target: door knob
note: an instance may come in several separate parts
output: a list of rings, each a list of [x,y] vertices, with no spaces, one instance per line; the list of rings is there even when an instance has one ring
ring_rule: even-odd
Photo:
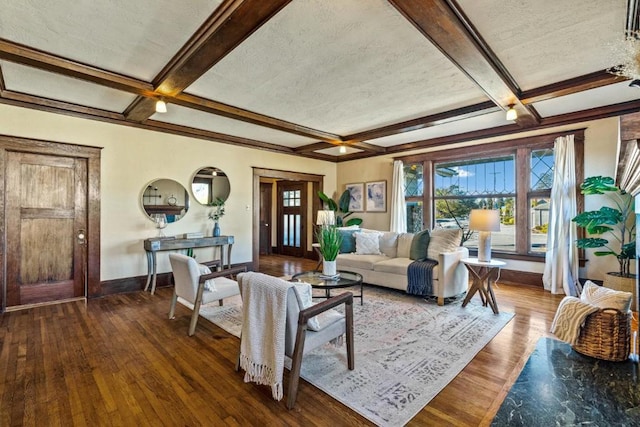
[[[86,235],[85,230],[82,229],[78,231],[77,236],[78,244],[83,245],[86,243]]]

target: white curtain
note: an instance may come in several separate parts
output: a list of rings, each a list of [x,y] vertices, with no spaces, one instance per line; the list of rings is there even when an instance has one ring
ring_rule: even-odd
[[[404,196],[404,179],[403,162],[397,159],[394,163],[392,189],[391,208],[390,231],[394,232],[403,233],[407,232],[406,215],[406,208]]]
[[[543,277],[544,288],[554,294],[579,295],[581,288],[578,279],[578,250],[576,245],[577,231],[575,223],[571,221],[577,214],[576,191],[574,136],[568,135],[555,139],[555,157],[554,174],[550,205],[545,266]]]

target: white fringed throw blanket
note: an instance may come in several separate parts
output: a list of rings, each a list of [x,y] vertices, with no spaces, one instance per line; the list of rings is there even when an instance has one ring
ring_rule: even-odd
[[[240,284],[243,304],[243,322],[241,334],[240,366],[245,372],[244,381],[271,386],[273,398],[280,401],[283,396],[283,388],[282,381],[284,366],[284,356],[287,302],[287,293],[289,288],[294,285],[281,279],[259,273],[249,272],[238,275],[238,280]]]
[[[588,315],[598,311],[599,307],[582,302],[579,298],[569,296],[565,296],[559,305],[552,323],[550,331],[556,335],[559,339],[568,343],[571,345],[575,345],[580,335],[581,329],[585,322]]]

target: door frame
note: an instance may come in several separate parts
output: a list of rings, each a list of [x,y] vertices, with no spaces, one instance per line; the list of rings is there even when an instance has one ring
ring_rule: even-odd
[[[68,157],[82,158],[87,160],[87,224],[86,273],[85,298],[101,297],[100,266],[100,175],[101,147],[86,146],[5,135],[0,135],[0,193],[0,199],[2,206],[6,206],[5,180],[6,156],[7,151],[63,156]],[[6,235],[6,218],[4,209],[0,209],[0,312],[4,312],[6,308],[6,250],[7,246]]]
[[[319,175],[303,173],[253,167],[253,197],[252,244],[252,267],[254,271],[259,271],[259,253],[260,213],[260,178],[269,178],[311,182],[313,195],[318,191],[323,190],[324,175]],[[320,208],[320,199],[317,197],[313,197],[312,208],[312,212],[317,212]],[[311,214],[307,219],[307,227],[312,226],[311,221]],[[307,252],[306,246],[303,252]]]

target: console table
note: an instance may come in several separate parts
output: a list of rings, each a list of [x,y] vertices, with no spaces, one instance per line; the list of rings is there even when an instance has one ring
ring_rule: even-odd
[[[148,268],[148,272],[147,279],[144,291],[148,290],[151,283],[151,294],[154,294],[156,286],[156,274],[157,264],[156,253],[160,251],[179,250],[192,248],[215,247],[220,248],[219,255],[220,264],[224,269],[225,263],[225,259],[224,248],[226,247],[226,253],[227,267],[230,268],[231,264],[231,252],[234,241],[234,236],[219,236],[215,237],[187,238],[152,238],[144,240],[144,248],[146,252]]]

